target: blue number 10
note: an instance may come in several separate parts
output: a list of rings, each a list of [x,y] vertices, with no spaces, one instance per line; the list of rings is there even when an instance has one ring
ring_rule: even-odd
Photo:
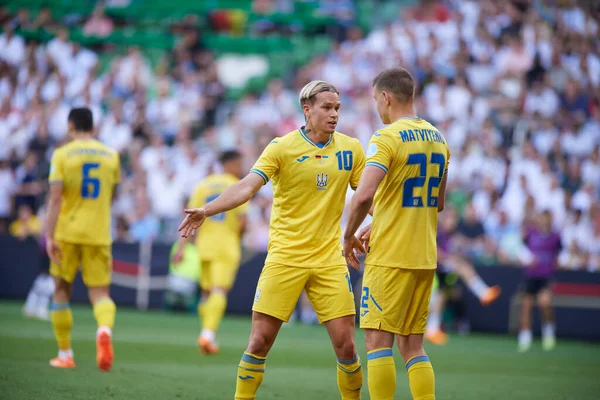
[[[82,173],[81,196],[83,198],[90,199],[94,199],[98,198],[100,190],[100,180],[97,178],[90,177],[90,172],[94,170],[99,168],[99,163],[86,163],[82,165]]]
[[[419,176],[406,179],[404,185],[402,203],[402,207],[424,207],[423,198],[419,196],[414,196],[414,188],[424,187],[427,176],[427,156],[423,153],[410,154],[407,161],[407,165],[419,165]],[[439,165],[438,176],[429,178],[426,207],[437,207],[438,203],[438,197],[432,195],[433,189],[438,187],[441,183],[444,171],[445,161],[445,156],[440,153],[432,153],[430,163]]]
[[[337,151],[336,155],[338,162],[338,169],[341,170],[351,171],[352,170],[353,162],[353,155],[352,151]]]

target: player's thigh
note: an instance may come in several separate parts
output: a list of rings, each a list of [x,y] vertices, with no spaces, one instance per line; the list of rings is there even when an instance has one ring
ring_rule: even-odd
[[[217,288],[221,288],[229,291],[233,285],[235,281],[239,267],[239,260],[216,260],[212,262],[211,271],[211,289]]]
[[[293,267],[272,263],[267,263],[264,267],[258,280],[253,307],[253,311],[268,315],[287,322],[295,308],[302,291],[305,287],[309,277],[310,269],[306,268]]]
[[[345,316],[355,315],[355,311],[354,300],[348,267],[344,265],[339,266],[311,268],[310,276],[306,285],[306,292],[318,318],[321,323]]]
[[[112,253],[110,245],[101,246],[83,245],[81,247],[82,259],[82,277],[86,286],[91,287],[96,287],[109,286],[111,282],[112,264]]]
[[[211,260],[203,259],[202,258],[200,266],[200,286],[203,291],[209,291],[212,286],[212,273],[213,269]]]
[[[425,332],[433,283],[436,270],[418,270],[378,267],[366,265],[363,281],[363,290],[361,296],[361,314],[360,326],[364,329],[375,329],[402,335],[421,334]]]
[[[58,245],[61,251],[62,256],[60,260],[60,264],[57,264],[51,261],[50,270],[51,275],[60,279],[70,284],[72,283],[82,262],[82,258],[81,245],[59,241]]]

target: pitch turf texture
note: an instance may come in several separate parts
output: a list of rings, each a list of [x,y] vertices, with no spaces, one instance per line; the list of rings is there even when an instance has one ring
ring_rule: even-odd
[[[247,341],[250,325],[249,318],[228,318],[223,322],[220,332],[221,353],[216,356],[201,356],[195,346],[199,323],[193,315],[169,314],[118,309],[115,337],[116,362],[110,374],[98,371],[95,364],[95,324],[90,307],[80,306],[74,308],[73,344],[77,366],[76,370],[61,370],[50,368],[47,361],[57,353],[50,323],[23,319],[19,303],[3,302],[0,306],[0,399],[233,399],[236,367]],[[438,399],[485,400],[500,399],[523,400],[600,399],[600,345],[560,340],[554,352],[543,353],[538,341],[528,354],[517,354],[515,338],[506,336],[472,335],[467,337],[452,336],[449,344],[444,347],[427,346],[427,350],[435,368]],[[325,329],[319,326],[290,325],[283,328],[268,359],[266,375],[257,399],[314,399],[323,400],[340,398],[337,391],[335,359]],[[398,377],[396,399],[410,399],[407,378],[400,358],[396,355]],[[357,342],[366,368],[366,356],[361,332],[357,332]],[[362,399],[369,399],[365,375]]]

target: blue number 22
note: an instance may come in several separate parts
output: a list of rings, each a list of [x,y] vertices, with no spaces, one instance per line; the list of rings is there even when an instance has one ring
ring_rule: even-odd
[[[81,197],[88,199],[94,199],[98,198],[100,191],[100,180],[97,178],[90,177],[90,172],[99,168],[99,163],[86,163],[82,165],[82,178],[83,176],[81,187]]]
[[[427,176],[427,156],[423,153],[410,154],[407,161],[407,165],[419,165],[419,176],[406,179],[404,185],[402,203],[402,207],[424,207],[423,198],[419,196],[414,196],[414,188],[424,187]],[[441,183],[444,171],[445,161],[445,156],[440,153],[432,153],[430,163],[439,165],[438,177],[429,177],[426,207],[437,207],[438,203],[438,197],[432,195],[433,189],[438,187]]]

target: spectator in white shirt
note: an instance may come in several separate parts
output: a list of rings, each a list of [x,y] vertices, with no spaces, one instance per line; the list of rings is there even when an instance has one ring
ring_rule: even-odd
[[[105,119],[101,123],[99,131],[99,137],[101,141],[121,154],[130,145],[133,137],[131,126],[127,122],[123,120],[122,109],[122,105],[121,101],[115,100],[111,105],[111,111]]]
[[[25,42],[22,37],[14,34],[14,29],[10,23],[7,23],[3,26],[4,32],[0,37],[0,59],[6,62],[13,67],[16,67],[20,66],[24,59],[25,55]]]

